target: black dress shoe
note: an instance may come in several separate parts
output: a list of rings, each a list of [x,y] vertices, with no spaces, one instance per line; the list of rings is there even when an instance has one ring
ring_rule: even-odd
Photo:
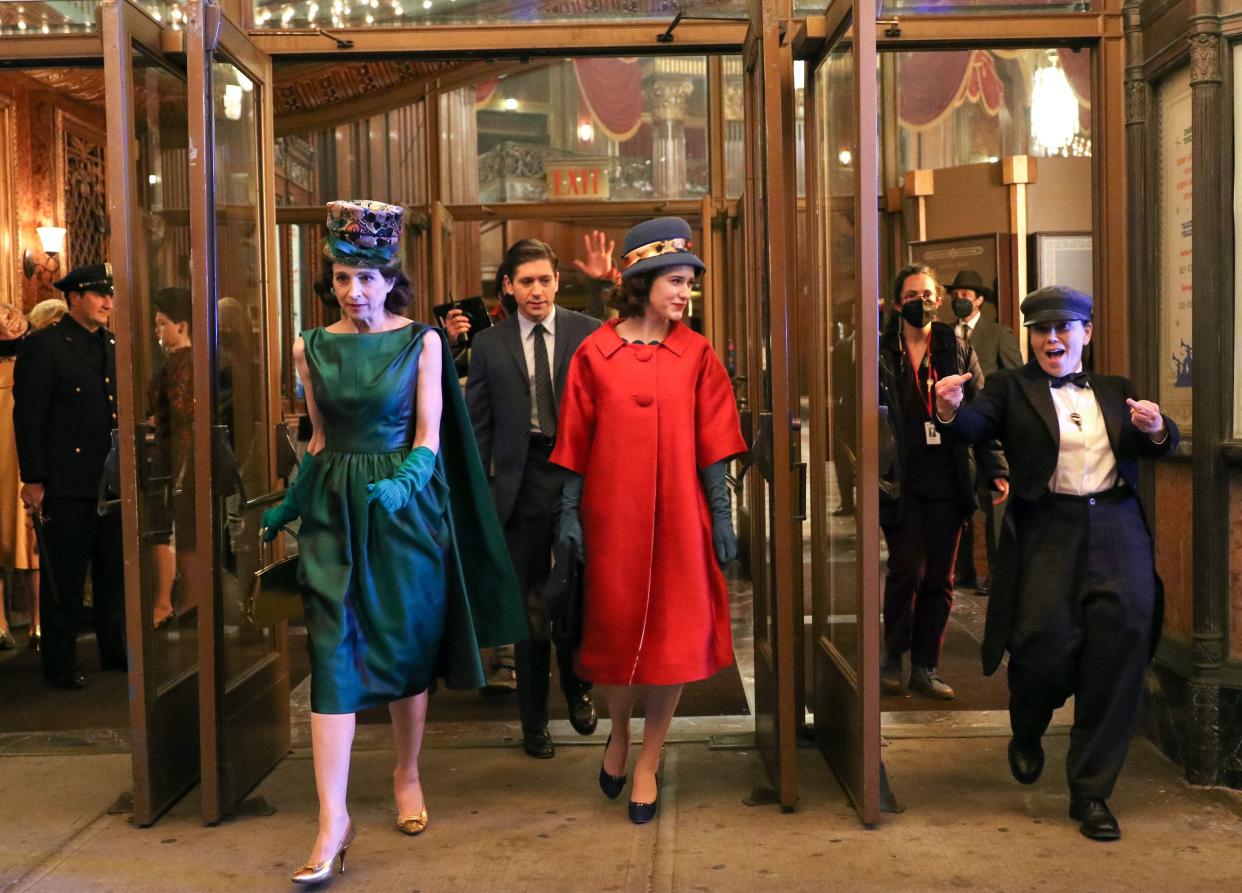
[[[1111,812],[1105,799],[1081,797],[1072,793],[1069,811],[1070,818],[1080,822],[1080,833],[1093,840],[1110,841],[1119,839],[1121,835],[1118,822]]]
[[[657,811],[658,801],[658,796],[656,800],[650,803],[642,803],[630,801],[628,805],[628,813],[630,821],[637,825],[648,823],[655,817]]]
[[[87,684],[85,676],[80,673],[74,672],[50,674],[45,677],[48,684],[56,688],[68,690],[77,690],[85,688]]]
[[[555,753],[551,737],[546,727],[538,730],[523,732],[523,747],[526,754],[537,759],[549,759],[554,757]]]
[[[1045,755],[1041,746],[1037,744],[1033,751],[1027,751],[1020,748],[1015,739],[1011,739],[1008,746],[1008,760],[1011,771],[1015,779],[1020,783],[1026,785],[1034,784],[1040,777],[1045,764]]]
[[[991,575],[989,574],[981,580],[975,588],[975,595],[982,597],[990,595],[991,585]]]
[[[598,721],[597,711],[590,696],[586,691],[568,700],[568,715],[571,725],[578,734],[586,736],[591,735],[596,729]]]

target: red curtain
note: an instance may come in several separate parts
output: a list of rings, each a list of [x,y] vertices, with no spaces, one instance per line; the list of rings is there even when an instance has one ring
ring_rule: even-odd
[[[642,74],[638,59],[592,58],[574,59],[573,64],[582,95],[596,124],[607,138],[623,143],[633,137],[640,125],[643,108]]]
[[[493,78],[475,84],[475,104],[476,108],[486,105],[495,92],[500,82],[500,78]]]
[[[903,125],[916,129],[924,129],[940,123],[951,112],[966,102],[977,102],[991,114],[997,114],[1004,102],[1004,87],[996,71],[994,57],[988,51],[948,51],[950,52],[899,53],[899,117]]]

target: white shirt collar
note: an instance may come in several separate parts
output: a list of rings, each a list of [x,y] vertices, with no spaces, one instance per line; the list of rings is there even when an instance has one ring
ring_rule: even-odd
[[[516,313],[519,323],[521,336],[524,340],[530,337],[536,324],[542,324],[548,336],[555,336],[555,319],[557,311],[557,306],[553,304],[547,317],[539,323],[533,322],[520,312]]]
[[[974,329],[981,318],[981,312],[976,311],[972,319],[961,321],[961,325],[965,326],[973,332]]]

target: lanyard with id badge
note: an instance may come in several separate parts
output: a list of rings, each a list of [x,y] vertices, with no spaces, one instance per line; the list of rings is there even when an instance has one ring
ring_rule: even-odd
[[[920,367],[916,366],[906,345],[907,354],[914,379],[915,391],[919,393],[927,411],[927,418],[924,422],[925,440],[927,446],[940,446],[942,441],[941,434],[934,423],[933,414],[935,405],[934,396],[935,385],[938,379],[938,374],[930,361],[930,344],[923,358],[922,367],[927,369],[925,395],[925,403],[923,399],[923,390],[920,386]]]

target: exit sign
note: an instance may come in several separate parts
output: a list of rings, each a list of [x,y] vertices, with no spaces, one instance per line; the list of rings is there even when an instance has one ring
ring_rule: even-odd
[[[549,199],[573,200],[580,199],[608,199],[610,190],[608,167],[598,164],[584,164],[580,161],[555,161],[545,160],[545,171],[547,183],[547,194]]]

